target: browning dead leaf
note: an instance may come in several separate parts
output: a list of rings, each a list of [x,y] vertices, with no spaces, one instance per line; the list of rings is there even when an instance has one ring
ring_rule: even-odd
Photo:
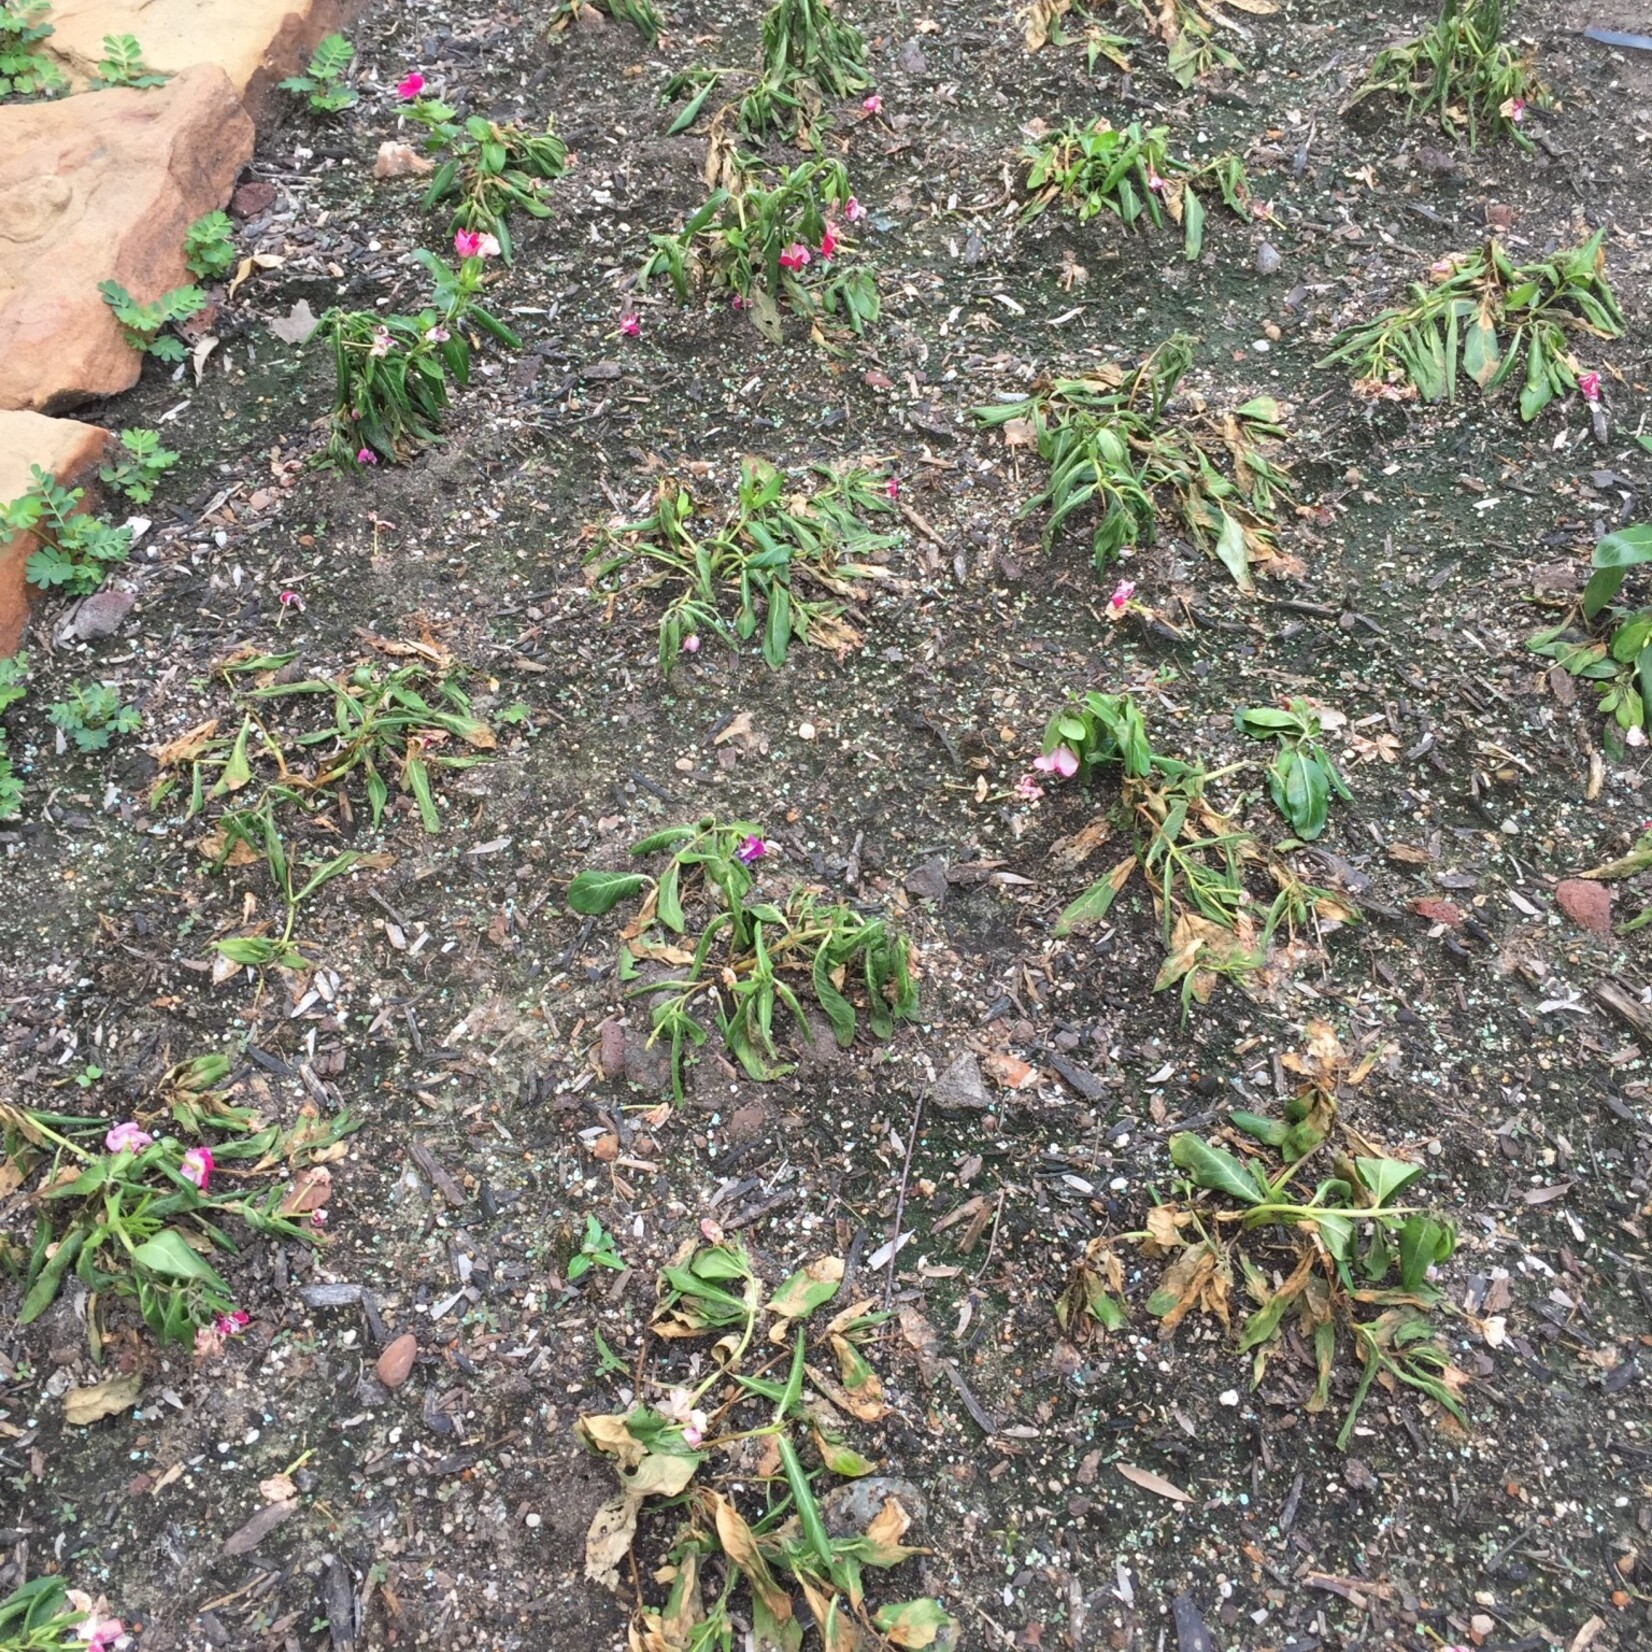
[[[1193,1308],[1198,1307],[1212,1314],[1226,1327],[1230,1324],[1229,1298],[1232,1282],[1232,1271],[1226,1252],[1215,1240],[1201,1240],[1184,1246],[1171,1262],[1146,1307],[1161,1321],[1161,1336],[1168,1337]]]
[[[1125,1324],[1126,1314],[1119,1300],[1124,1291],[1124,1274],[1122,1264],[1107,1240],[1099,1238],[1088,1242],[1083,1259],[1073,1266],[1055,1309],[1058,1322],[1065,1336],[1078,1347],[1088,1344],[1102,1331],[1117,1330]]]
[[[777,1317],[769,1332],[770,1341],[779,1344],[790,1340],[792,1323],[807,1320],[813,1312],[834,1296],[843,1278],[844,1261],[837,1257],[821,1257],[792,1274],[779,1288],[768,1303],[769,1311]]]

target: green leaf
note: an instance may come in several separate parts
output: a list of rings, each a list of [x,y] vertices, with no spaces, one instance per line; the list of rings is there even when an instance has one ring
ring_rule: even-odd
[[[933,1647],[938,1652],[953,1652],[959,1644],[960,1626],[933,1598],[926,1598],[886,1605],[879,1610],[874,1619],[875,1627],[896,1647],[917,1652]]]
[[[1272,1120],[1244,1111],[1234,1111],[1229,1114],[1229,1120],[1236,1128],[1266,1145],[1277,1148],[1282,1146],[1291,1128],[1284,1121]]]
[[[133,1261],[153,1272],[169,1278],[207,1283],[227,1293],[227,1284],[218,1274],[188,1243],[177,1229],[168,1227],[132,1251]]]
[[[1186,1173],[1200,1187],[1223,1192],[1249,1206],[1263,1202],[1264,1196],[1241,1162],[1226,1150],[1215,1147],[1190,1132],[1178,1132],[1169,1143],[1172,1162]]]
[[[1423,1173],[1424,1166],[1384,1157],[1357,1157],[1354,1162],[1362,1182],[1371,1193],[1377,1206],[1385,1205],[1399,1192]]]
[[[590,916],[606,914],[621,901],[647,887],[651,880],[645,874],[587,870],[576,875],[569,885],[568,904],[577,913]]]

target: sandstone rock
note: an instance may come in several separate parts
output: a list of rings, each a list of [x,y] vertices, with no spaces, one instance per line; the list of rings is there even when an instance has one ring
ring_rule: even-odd
[[[1556,903],[1564,914],[1582,927],[1596,933],[1607,934],[1611,932],[1611,893],[1602,883],[1581,879],[1572,879],[1559,882],[1555,890]]]
[[[67,485],[76,482],[96,467],[110,434],[99,427],[71,420],[52,419],[32,412],[0,411],[0,502],[8,502],[28,491],[32,467],[37,465]],[[19,643],[27,612],[27,589],[24,578],[25,563],[37,543],[32,535],[0,538],[0,656],[9,655]]]
[[[415,1336],[411,1333],[404,1333],[388,1344],[379,1355],[375,1368],[378,1379],[387,1389],[398,1389],[409,1377],[418,1352]]]
[[[229,211],[237,218],[244,220],[253,218],[270,209],[276,200],[276,191],[274,185],[264,180],[251,180],[238,187],[231,198]]]
[[[198,216],[223,204],[253,149],[254,129],[221,69],[206,64],[185,71],[161,90],[109,90],[47,103],[0,107],[0,408],[57,411],[128,388],[138,378],[142,358],[128,346],[97,289],[100,281],[112,278],[142,303],[188,281],[182,250],[186,228]]]
[[[255,114],[261,113],[278,81],[301,67],[320,38],[340,26],[344,11],[337,0],[238,0],[231,6],[220,0],[54,0],[49,20],[54,30],[47,45],[73,79],[85,85],[101,58],[104,35],[132,34],[140,41],[145,62],[155,71],[175,74],[206,62],[222,67],[236,96]]]

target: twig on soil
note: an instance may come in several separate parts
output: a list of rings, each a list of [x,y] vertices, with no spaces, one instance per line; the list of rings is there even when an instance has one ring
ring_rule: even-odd
[[[940,1369],[945,1373],[971,1417],[988,1437],[997,1435],[1000,1425],[984,1408],[965,1382],[953,1362],[942,1360]]]
[[[983,1277],[994,1257],[1004,1203],[1006,1189],[1000,1186],[997,1203],[993,1221],[988,1250],[975,1276],[977,1282]]]
[[[889,1309],[893,1294],[898,1253],[900,1248],[899,1237],[913,1154],[927,1092],[927,1085],[918,1095],[907,1140],[893,1223],[889,1237],[891,1249],[887,1270],[883,1300],[884,1309]]]

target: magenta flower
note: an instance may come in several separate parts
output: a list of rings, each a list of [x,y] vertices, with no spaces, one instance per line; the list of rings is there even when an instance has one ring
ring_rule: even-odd
[[[739,293],[735,293],[732,298],[731,303],[732,310],[739,311],[745,309],[745,301]]]
[[[892,500],[898,500],[900,488],[898,476],[892,475],[887,480],[885,486],[886,495]]]
[[[752,835],[746,837],[736,851],[736,857],[743,865],[750,866],[769,853],[768,845],[759,837]]]
[[[152,1144],[154,1138],[133,1121],[123,1121],[112,1127],[105,1136],[105,1149],[111,1153],[140,1152]]]
[[[404,101],[411,101],[421,94],[425,85],[424,77],[417,71],[411,71],[397,83],[396,90],[398,97]]]
[[[305,606],[299,593],[293,590],[284,590],[279,593],[278,600],[283,609],[292,609],[302,612]],[[358,453],[358,463],[360,458]]]
[[[1149,190],[1162,195],[1166,188],[1165,180],[1152,169],[1148,168],[1147,185]]]
[[[451,337],[450,330],[439,324],[435,324],[424,333],[425,341],[434,344],[446,343]]]
[[[453,244],[456,254],[462,258],[480,257],[482,238],[479,233],[471,230],[461,229],[455,232]]]
[[[1059,745],[1034,760],[1033,767],[1039,771],[1057,775],[1062,778],[1070,778],[1076,773],[1078,766],[1078,757],[1067,745]]]
[[[779,266],[795,273],[811,262],[811,254],[808,248],[800,242],[794,242],[778,255]]]
[[[844,205],[844,217],[851,223],[859,222],[867,216],[866,209],[852,195]]]
[[[210,1149],[203,1146],[189,1149],[183,1156],[180,1166],[180,1175],[201,1191],[205,1191],[214,1168],[214,1161]]]
[[[1584,400],[1592,404],[1598,402],[1600,395],[1601,377],[1598,371],[1588,371],[1578,376],[1577,387]]]
[[[876,115],[881,112],[881,98],[876,94],[871,94],[863,100],[862,108],[869,115]]]
[[[1015,795],[1022,800],[1030,802],[1038,801],[1043,795],[1043,790],[1032,774],[1021,776],[1014,789]]]
[[[633,312],[628,312],[620,318],[619,329],[622,335],[629,338],[637,338],[640,333],[640,320],[637,314]]]
[[[250,1316],[246,1311],[234,1310],[229,1313],[215,1316],[213,1323],[213,1330],[222,1337],[238,1336],[250,1322]]]
[[[833,226],[828,223],[823,231],[819,254],[823,261],[830,261],[836,250],[837,242]]]
[[[1135,582],[1128,580],[1122,580],[1111,595],[1108,602],[1108,607],[1111,614],[1116,615],[1122,612],[1135,593],[1136,587]]]
[[[697,653],[701,646],[701,640],[697,634],[691,634],[683,639],[681,646],[682,651],[689,654]]]
[[[371,448],[364,446],[357,450],[356,459],[357,464],[361,466],[375,466],[378,462],[378,456]]]
[[[124,1626],[121,1620],[113,1618],[102,1618],[94,1611],[76,1627],[75,1633],[83,1639],[89,1652],[109,1652],[125,1634]]]
[[[392,336],[386,327],[375,327],[369,352],[373,358],[383,358],[387,356],[393,344]]]

